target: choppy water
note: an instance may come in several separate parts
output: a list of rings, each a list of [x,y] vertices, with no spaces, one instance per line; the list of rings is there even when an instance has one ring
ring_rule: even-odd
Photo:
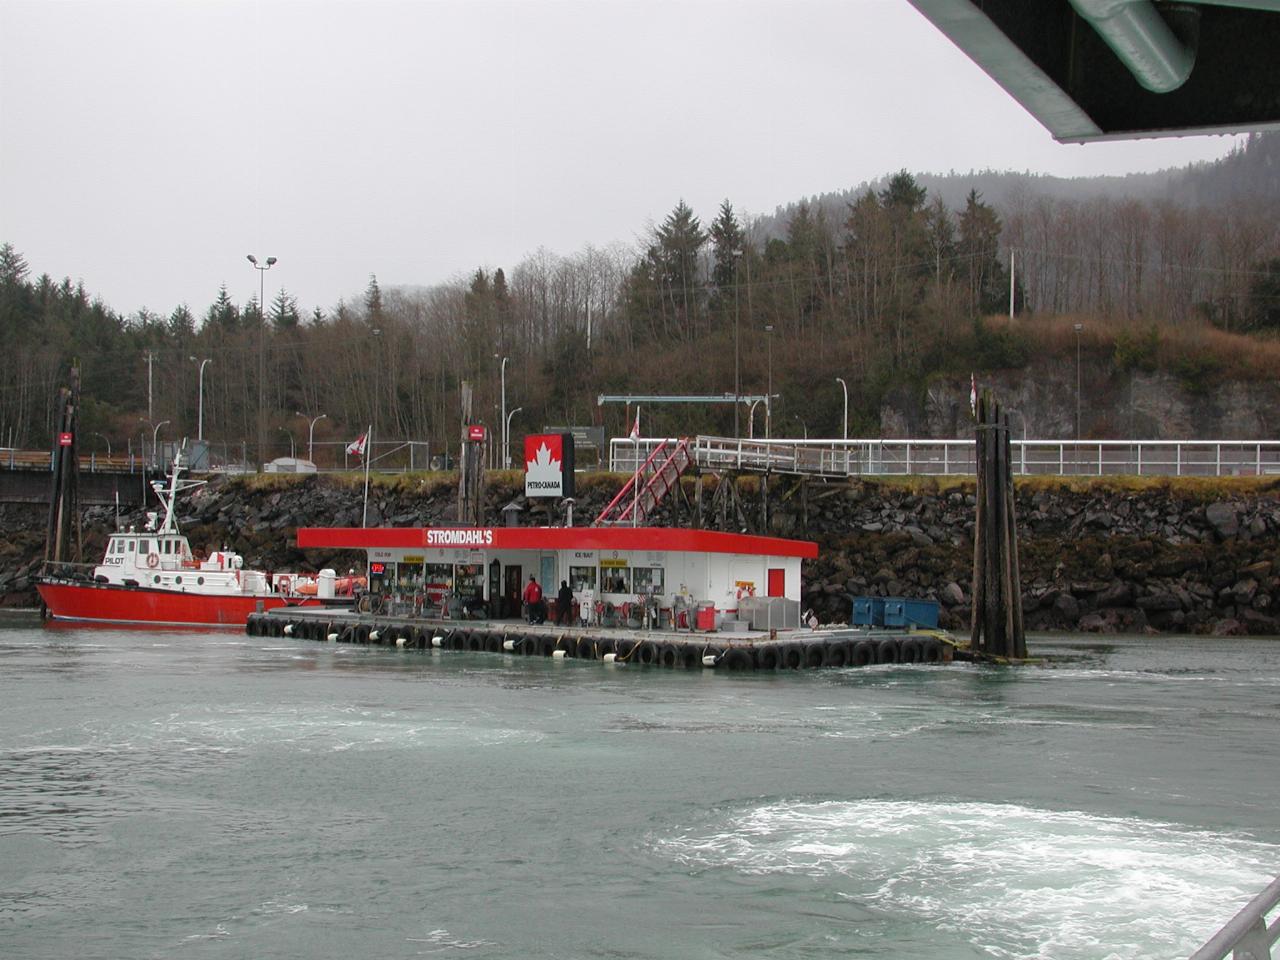
[[[995,957],[1122,958],[1186,956],[1280,870],[1280,821],[1275,800],[1280,764],[1280,642],[1257,640],[1042,640],[1031,647],[1053,661],[1020,671],[968,667],[882,667],[755,677],[448,652],[405,653],[214,633],[21,628],[0,630],[0,954],[7,958],[309,957],[640,958]]]

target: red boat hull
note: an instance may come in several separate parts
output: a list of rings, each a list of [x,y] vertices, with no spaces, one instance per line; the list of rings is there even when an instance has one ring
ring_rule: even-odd
[[[123,624],[152,624],[244,627],[249,615],[261,609],[268,610],[284,606],[322,606],[316,599],[186,593],[107,584],[42,581],[36,586],[52,618],[58,620]]]

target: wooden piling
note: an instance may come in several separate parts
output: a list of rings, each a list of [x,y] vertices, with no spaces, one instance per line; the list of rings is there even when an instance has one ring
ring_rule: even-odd
[[[1017,550],[1016,515],[1013,492],[1008,419],[989,390],[978,399],[975,452],[977,481],[971,626],[971,647],[976,654],[1005,659],[1025,659],[1026,651]]]
[[[82,558],[82,543],[78,488],[78,411],[80,400],[79,367],[72,367],[70,374],[70,386],[60,389],[56,404],[55,422],[57,426],[52,441],[50,506],[45,553],[45,562],[80,562]]]

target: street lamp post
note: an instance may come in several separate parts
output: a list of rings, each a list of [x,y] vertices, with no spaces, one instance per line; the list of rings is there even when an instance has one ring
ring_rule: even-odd
[[[258,442],[260,459],[265,456],[266,438],[265,390],[265,330],[266,326],[265,311],[265,273],[277,262],[277,258],[273,256],[266,258],[265,263],[260,265],[253,254],[247,254],[246,258],[260,274],[260,285],[259,310],[260,315],[259,336],[259,389]]]
[[[754,411],[757,405],[761,402],[759,398],[751,402],[749,409],[748,438],[753,440],[754,436]]]
[[[95,432],[90,435],[103,439],[107,449],[107,456],[109,460],[112,455],[112,448],[109,440],[105,435]]]
[[[158,431],[165,425],[169,424],[170,420],[165,420],[153,425],[152,462],[153,469],[159,466],[158,453]],[[141,418],[139,422],[144,422],[150,424],[151,421]]]
[[[199,360],[194,356],[189,356],[189,360],[199,363],[198,398],[198,432],[197,441],[201,442],[203,438],[203,381],[204,369],[207,364],[211,362],[211,358],[207,358]]]
[[[509,455],[509,419],[506,411],[505,388],[505,368],[510,358],[502,355],[500,364],[501,400],[502,445],[503,453],[501,465],[503,469],[509,469],[510,464]],[[499,354],[494,353],[494,359],[498,358]]]
[[[1076,336],[1077,356],[1077,377],[1075,438],[1078,446],[1081,435],[1081,336],[1083,323],[1074,323],[1074,331]]]
[[[846,381],[840,377],[835,378],[842,388],[843,400],[842,433],[842,439],[848,440],[848,394]]]
[[[508,412],[507,419],[502,422],[506,427],[502,434],[508,439],[503,440],[502,449],[502,459],[505,464],[508,471],[511,466],[511,453],[508,448],[511,443],[511,419],[517,415],[515,414],[525,409],[523,407],[516,407],[514,411]]]
[[[290,430],[283,426],[278,428],[280,431],[285,432],[289,439],[290,447],[290,455],[291,459],[296,460],[296,449],[293,435]]]
[[[771,323],[763,327],[768,337],[768,388],[765,402],[766,410],[766,440],[771,439],[771,425],[772,387],[772,334],[774,327]]]
[[[314,464],[313,448],[314,430],[316,422],[320,419],[328,418],[326,414],[322,414],[310,419],[308,438],[308,460]],[[301,412],[296,412],[297,416],[306,418],[308,415]]]

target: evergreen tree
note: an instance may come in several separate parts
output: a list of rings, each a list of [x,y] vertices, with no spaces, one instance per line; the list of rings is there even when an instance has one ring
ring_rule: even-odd
[[[232,332],[240,328],[241,324],[239,311],[229,296],[225,282],[223,283],[214,302],[209,308],[206,314],[205,323],[226,333]]]
[[[278,331],[296,329],[299,325],[300,319],[296,299],[288,295],[282,287],[272,303],[271,322],[274,328]]]
[[[665,328],[684,340],[695,336],[700,324],[702,294],[698,273],[698,256],[708,237],[691,209],[681,200],[673,211],[654,232],[647,256],[660,296],[658,307]]]
[[[970,315],[1000,312],[1007,303],[1008,275],[1000,259],[999,241],[1002,229],[1001,221],[994,209],[984,202],[977,190],[971,190],[958,219],[960,274],[967,281]]]
[[[366,289],[364,303],[367,323],[371,326],[376,327],[380,326],[383,310],[383,301],[376,275],[371,273],[369,283]]]
[[[721,204],[718,215],[709,230],[709,237],[713,245],[714,257],[711,280],[719,297],[723,299],[728,290],[737,285],[739,265],[744,251],[745,236],[729,201],[725,199]]]
[[[167,324],[169,335],[181,343],[185,343],[195,335],[195,318],[185,303],[175,308],[170,314]]]

